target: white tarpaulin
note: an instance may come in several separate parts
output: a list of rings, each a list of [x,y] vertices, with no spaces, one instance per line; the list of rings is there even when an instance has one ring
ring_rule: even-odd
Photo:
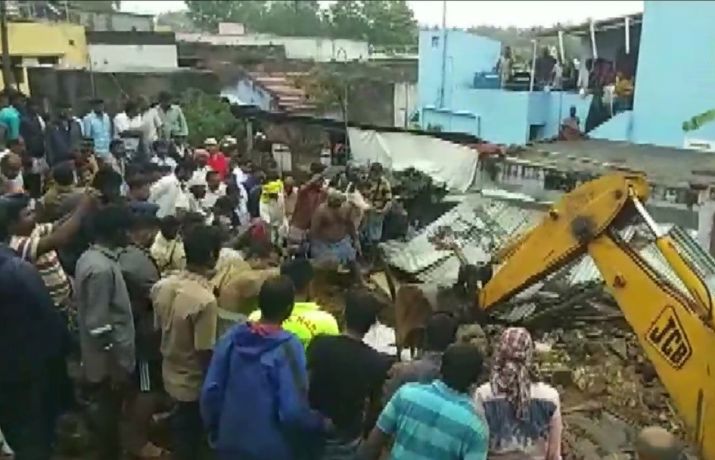
[[[473,184],[477,166],[478,154],[474,149],[425,135],[421,135],[404,132],[381,132],[352,128],[348,128],[351,155],[354,161],[360,164],[379,162],[384,166],[393,170],[400,171],[412,167],[432,177],[435,181],[445,183],[450,190],[464,192]]]

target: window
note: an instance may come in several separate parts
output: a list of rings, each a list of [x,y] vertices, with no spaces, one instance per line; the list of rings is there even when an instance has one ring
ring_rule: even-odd
[[[438,47],[439,45],[439,36],[435,36],[437,35],[431,37],[431,41],[432,47]]]
[[[58,64],[58,60],[59,60],[57,56],[44,56],[42,57],[38,57],[38,64],[41,65],[54,65]]]

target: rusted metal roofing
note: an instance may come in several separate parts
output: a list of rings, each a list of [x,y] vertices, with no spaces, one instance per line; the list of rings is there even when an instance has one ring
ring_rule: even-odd
[[[546,205],[520,200],[506,200],[493,192],[490,197],[482,194],[466,195],[462,202],[421,231],[418,235],[408,242],[392,241],[381,244],[388,264],[414,276],[421,282],[445,286],[453,284],[457,278],[460,262],[451,251],[437,250],[429,239],[441,228],[447,227],[452,230],[455,240],[461,247],[468,261],[475,264],[487,262],[492,254],[510,238],[524,232],[538,223],[547,209]],[[663,230],[668,230],[680,252],[705,280],[715,279],[715,260],[701,248],[688,232],[671,224],[663,224]],[[591,257],[585,256],[549,277],[550,281],[558,278],[570,286],[584,285],[601,282],[601,276]],[[682,283],[653,242],[638,250],[642,258],[665,280],[685,294],[690,295]],[[620,232],[620,237],[627,241],[633,241],[640,228],[635,225],[627,227]],[[538,285],[527,290],[532,294],[540,289]]]
[[[248,75],[251,80],[263,88],[273,96],[278,110],[283,112],[292,113],[308,113],[315,110],[315,105],[309,102],[307,95],[304,90],[295,83],[295,79],[306,74],[303,73],[293,72],[274,72],[270,73],[258,72],[249,72]]]

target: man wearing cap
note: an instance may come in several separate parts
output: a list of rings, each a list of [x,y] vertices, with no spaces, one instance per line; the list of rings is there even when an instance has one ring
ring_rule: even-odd
[[[80,147],[82,140],[82,126],[71,115],[71,109],[69,105],[65,103],[58,104],[58,113],[51,123],[47,127],[45,132],[46,142],[46,159],[49,165],[52,166],[58,163],[69,160],[73,160]]]
[[[135,201],[128,204],[131,215],[131,223],[128,235],[129,244],[119,252],[119,262],[129,295],[132,308],[136,336],[135,343],[137,364],[136,368],[135,383],[132,387],[129,408],[128,440],[130,452],[140,458],[152,458],[160,456],[162,451],[147,439],[155,404],[155,395],[163,389],[161,378],[161,356],[159,350],[160,336],[154,331],[153,312],[150,296],[151,287],[160,279],[159,270],[149,251],[158,231],[159,222],[156,216],[158,205]]]
[[[188,195],[187,193],[188,203],[188,207],[187,211],[191,213],[196,213],[202,215],[205,219],[208,226],[213,222],[213,216],[211,210],[204,207],[202,202],[206,195],[207,191],[207,183],[205,177],[199,177],[194,174],[190,180],[187,183]]]
[[[219,174],[220,180],[223,181],[228,173],[229,169],[229,162],[227,157],[220,151],[218,143],[215,138],[207,138],[204,145],[209,154],[209,157],[207,161],[208,166]]]
[[[194,159],[195,167],[192,178],[193,178],[199,181],[205,180],[207,173],[213,169],[208,166],[208,161],[210,157],[209,152],[205,149],[196,149],[194,152]]]
[[[100,158],[104,159],[109,157],[110,152],[111,130],[111,121],[108,114],[104,111],[104,101],[99,98],[92,100],[92,110],[85,116],[83,121],[84,127],[84,136],[92,138],[94,146],[94,152]]]

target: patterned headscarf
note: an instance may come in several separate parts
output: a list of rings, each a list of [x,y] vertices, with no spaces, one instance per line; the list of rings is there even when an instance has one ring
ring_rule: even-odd
[[[502,333],[492,366],[490,380],[491,387],[494,394],[505,394],[507,400],[515,409],[517,418],[523,420],[527,418],[530,399],[530,377],[529,372],[533,358],[533,343],[529,332],[523,328],[512,327],[507,329]]]

